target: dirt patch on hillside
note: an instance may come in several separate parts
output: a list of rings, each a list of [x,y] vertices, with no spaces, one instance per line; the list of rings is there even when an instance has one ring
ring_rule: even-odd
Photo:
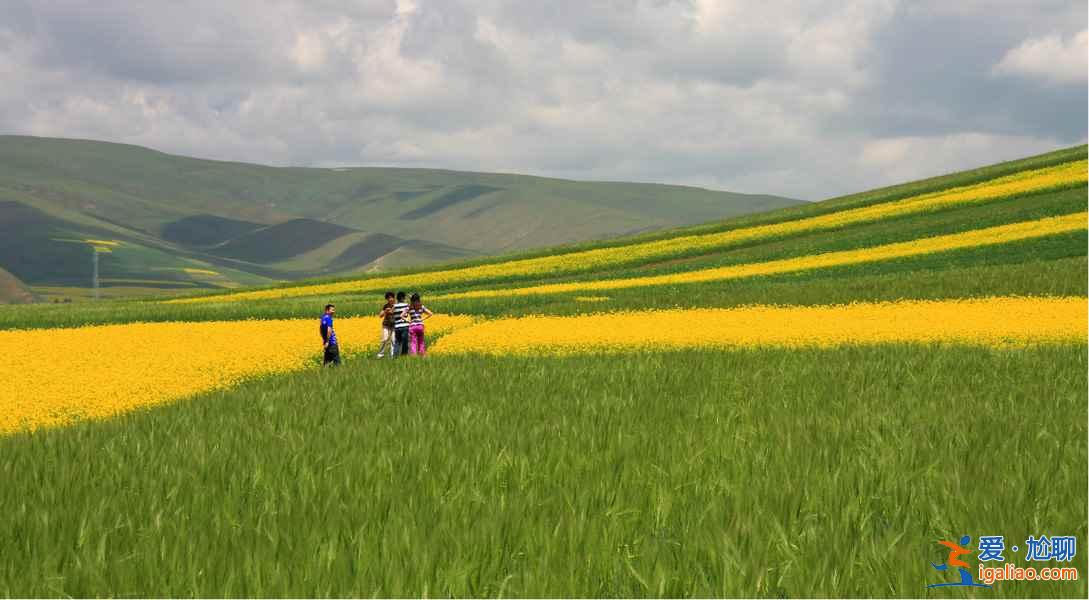
[[[34,302],[36,298],[25,286],[21,281],[4,269],[0,268],[0,305],[5,303],[12,304],[27,303]]]

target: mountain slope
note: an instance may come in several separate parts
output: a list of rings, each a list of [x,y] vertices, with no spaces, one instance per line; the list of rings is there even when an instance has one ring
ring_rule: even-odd
[[[545,250],[409,272],[294,285],[186,300],[191,301],[267,300],[375,292],[391,288],[417,289],[465,308],[494,297],[495,305],[509,311],[518,295],[532,311],[542,310],[541,298],[559,296],[558,304],[573,307],[564,295],[577,291],[632,290],[621,292],[641,304],[658,301],[643,297],[653,287],[665,306],[684,300],[675,296],[678,285],[796,273],[799,277],[811,272],[841,268],[886,270],[925,265],[927,269],[977,263],[990,264],[1084,257],[1086,146],[1081,146],[1020,160],[806,205],[682,229],[658,232],[635,237]],[[685,293],[707,293],[694,286]]]
[[[51,249],[48,239],[56,230],[93,231],[142,250],[142,263],[124,265],[126,273],[142,270],[147,279],[155,269],[227,267],[262,278],[289,279],[339,272],[397,267],[605,238],[796,205],[798,201],[767,195],[746,195],[669,185],[579,182],[528,176],[421,169],[363,168],[281,168],[174,156],[136,146],[90,141],[0,135],[0,221],[4,211],[21,214],[30,209],[51,218],[49,235],[38,235],[22,254],[75,255],[78,249]],[[31,285],[73,285],[73,278],[87,280],[86,261],[56,258],[18,275]],[[386,236],[388,251],[399,254],[387,260],[370,252],[353,252],[343,256],[317,249],[353,232]],[[9,267],[17,258],[0,252],[0,266]],[[328,231],[319,222],[341,229]],[[377,247],[373,237],[367,248]]]
[[[33,302],[35,299],[34,295],[27,289],[23,283],[7,271],[0,267],[0,303],[9,303],[13,304]]]

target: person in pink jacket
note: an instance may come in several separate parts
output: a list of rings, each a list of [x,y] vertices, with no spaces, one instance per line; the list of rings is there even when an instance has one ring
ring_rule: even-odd
[[[410,299],[409,307],[405,311],[403,317],[410,323],[409,328],[409,334],[410,338],[409,351],[410,355],[416,355],[423,356],[426,352],[426,346],[424,320],[434,315],[426,306],[422,305],[421,299],[419,293],[413,293]]]

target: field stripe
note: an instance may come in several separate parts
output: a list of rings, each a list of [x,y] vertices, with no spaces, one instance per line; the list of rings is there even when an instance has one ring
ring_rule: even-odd
[[[1083,230],[1087,228],[1087,212],[1040,219],[885,245],[756,263],[744,264],[655,276],[548,284],[508,289],[477,290],[436,296],[434,300],[538,295],[574,292],[583,292],[720,281],[876,262],[968,248],[989,246]]]
[[[321,355],[321,343],[316,319],[290,319],[282,320],[140,323],[74,328],[0,331],[0,380],[5,382],[0,391],[0,432],[62,424],[78,419],[105,417],[151,405],[160,404],[208,390],[230,386],[246,378],[305,368]],[[380,331],[378,320],[372,316],[336,320],[336,328],[344,353],[376,349]],[[465,316],[437,315],[428,321],[428,332],[433,335],[468,325],[473,318]]]
[[[758,240],[775,239],[797,234],[834,229],[851,225],[981,203],[1084,183],[1088,162],[1083,160],[1040,169],[1022,172],[981,183],[924,194],[905,199],[834,212],[818,216],[709,234],[690,235],[648,242],[547,256],[465,268],[333,283],[262,290],[215,296],[175,299],[166,302],[172,303],[223,302],[339,293],[411,286],[418,288],[521,275],[556,275],[693,253],[711,251]]]
[[[446,335],[435,347],[436,354],[551,354],[689,348],[722,348],[764,346],[787,347],[830,347],[848,344],[904,343],[949,343],[994,346],[1057,342],[1087,342],[1087,298],[998,298],[895,302],[806,307],[752,306],[733,309],[693,309],[610,313],[563,317],[533,316],[486,321]]]

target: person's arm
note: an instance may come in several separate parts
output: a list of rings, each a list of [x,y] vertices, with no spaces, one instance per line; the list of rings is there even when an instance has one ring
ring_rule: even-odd
[[[322,320],[320,327],[320,332],[322,337],[323,343],[323,347],[328,347],[328,342],[330,335],[331,331],[331,327]]]
[[[423,314],[425,315],[421,317],[422,320],[426,320],[426,319],[431,317],[434,313],[425,306],[421,306]]]

